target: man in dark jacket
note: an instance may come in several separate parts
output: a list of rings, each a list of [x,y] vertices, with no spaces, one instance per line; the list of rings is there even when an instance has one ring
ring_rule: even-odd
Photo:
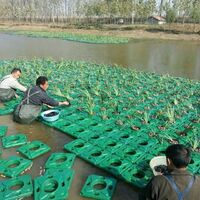
[[[142,191],[139,196],[139,200],[200,200],[200,177],[193,175],[187,171],[187,167],[191,160],[190,155],[190,150],[183,145],[179,144],[169,146],[166,150],[166,155],[168,170],[168,172],[162,175],[155,176],[151,180],[147,185]]]
[[[51,98],[47,95],[46,91],[48,87],[48,79],[44,76],[40,76],[36,81],[36,86],[32,87],[27,90],[23,99],[19,105],[15,109],[13,118],[16,122],[28,124],[35,120],[39,115],[42,109],[42,105],[46,104],[47,106],[51,106],[53,107],[63,105],[69,105],[69,101],[59,102]]]

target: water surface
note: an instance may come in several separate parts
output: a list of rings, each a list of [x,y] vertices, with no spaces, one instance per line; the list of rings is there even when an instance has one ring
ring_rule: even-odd
[[[8,59],[25,58],[29,59],[34,57],[41,58],[50,57],[57,60],[64,59],[68,59],[90,61],[107,64],[116,64],[137,69],[138,70],[148,71],[163,74],[167,73],[174,76],[180,76],[200,80],[200,42],[194,41],[150,40],[136,40],[126,44],[91,44],[65,41],[65,40],[41,38],[33,38],[24,36],[20,36],[4,34],[0,34],[0,59]]]

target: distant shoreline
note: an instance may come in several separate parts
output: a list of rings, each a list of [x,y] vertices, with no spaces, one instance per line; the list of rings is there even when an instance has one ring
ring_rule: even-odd
[[[4,23],[0,23],[0,28],[1,30],[12,31],[24,30],[29,31],[38,31],[57,32],[61,32],[79,34],[90,35],[109,36],[125,38],[132,39],[148,39],[169,40],[194,41],[200,41],[200,30],[196,33],[181,33],[181,29],[180,31],[176,26],[173,30],[167,30],[167,32],[162,31],[163,27],[157,26],[138,25],[132,26],[106,26],[101,29],[96,29],[93,27],[90,29],[80,29],[73,27],[69,27],[60,25],[44,24],[28,24]],[[197,29],[199,29],[200,25],[198,25]],[[176,33],[170,33],[174,31]]]

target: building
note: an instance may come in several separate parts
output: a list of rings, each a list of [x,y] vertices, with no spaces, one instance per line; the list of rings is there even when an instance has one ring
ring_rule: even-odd
[[[160,16],[150,16],[147,21],[149,24],[157,24],[162,25],[160,24],[165,24],[166,22],[165,18],[164,18]]]

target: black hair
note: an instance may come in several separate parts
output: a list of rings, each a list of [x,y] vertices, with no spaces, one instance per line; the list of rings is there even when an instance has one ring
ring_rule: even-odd
[[[167,148],[165,153],[167,158],[169,158],[172,162],[176,168],[183,168],[187,167],[191,160],[191,156],[190,153],[191,155],[189,148],[188,148],[181,144],[175,144],[173,145],[172,145]]]
[[[14,73],[16,73],[18,70],[21,74],[21,69],[17,68],[13,68],[11,72],[11,74]]]
[[[37,78],[36,83],[37,86],[43,85],[48,81],[47,77],[43,76],[41,76]]]

